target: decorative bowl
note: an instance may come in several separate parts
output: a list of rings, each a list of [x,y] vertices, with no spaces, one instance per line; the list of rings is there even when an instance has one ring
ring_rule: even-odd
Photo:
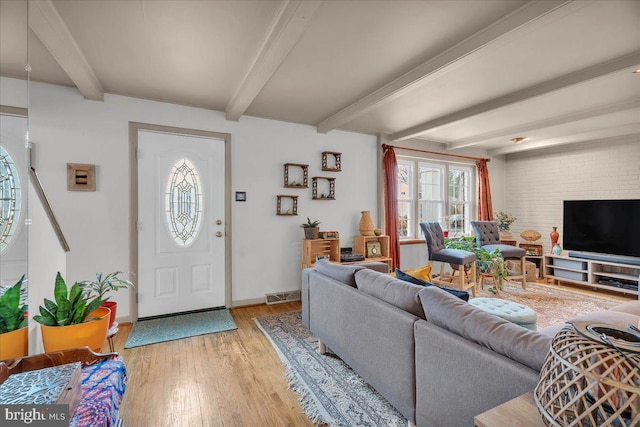
[[[520,235],[523,239],[529,242],[533,242],[536,241],[541,238],[541,234],[538,232],[534,230],[527,230],[522,232],[521,231]]]

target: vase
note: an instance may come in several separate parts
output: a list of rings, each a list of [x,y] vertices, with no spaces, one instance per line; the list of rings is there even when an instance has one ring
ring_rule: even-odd
[[[553,231],[550,233],[552,252],[559,239],[559,234],[557,230],[557,227],[553,227]]]
[[[561,255],[562,253],[562,249],[558,243],[556,243],[553,247],[553,249],[552,250],[555,255]]]
[[[359,231],[362,236],[374,236],[374,232],[375,226],[371,218],[370,211],[361,211],[361,218],[359,224]]]

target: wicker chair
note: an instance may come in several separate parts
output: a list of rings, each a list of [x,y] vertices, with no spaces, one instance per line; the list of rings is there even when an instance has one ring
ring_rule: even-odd
[[[441,262],[440,275],[432,280],[433,284],[447,287],[458,286],[460,290],[464,291],[470,288],[473,296],[475,296],[476,284],[476,255],[472,252],[456,249],[449,249],[444,247],[444,236],[440,224],[436,222],[419,223],[426,240],[428,252],[428,258],[430,262],[437,261]],[[456,267],[452,274],[445,274],[444,267],[446,263]],[[471,270],[470,275],[466,275],[465,270],[465,264],[471,264]],[[455,275],[457,270],[458,276]]]
[[[499,229],[495,221],[470,221],[475,232],[478,246],[491,252],[498,248],[504,259],[519,259],[521,264],[521,275],[508,276],[512,279],[521,279],[523,289],[526,289],[526,252],[524,249],[514,246],[500,243]]]

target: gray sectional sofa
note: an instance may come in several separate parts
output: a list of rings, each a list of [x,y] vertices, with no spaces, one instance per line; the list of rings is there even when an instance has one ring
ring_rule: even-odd
[[[472,426],[474,416],[535,388],[551,341],[549,336],[523,328],[480,310],[435,286],[425,287],[401,281],[375,270],[381,266],[343,266],[320,260],[314,268],[303,270],[303,323],[320,341],[321,350],[328,348],[356,371],[360,376],[377,390],[413,424],[432,427],[447,426]]]

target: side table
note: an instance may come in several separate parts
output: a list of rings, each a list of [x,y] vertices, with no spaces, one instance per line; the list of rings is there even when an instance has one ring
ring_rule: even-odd
[[[529,392],[474,417],[474,423],[476,427],[510,427],[514,426],[523,427],[546,427],[533,399],[533,391]]]
[[[542,244],[521,242],[518,246],[523,249],[527,251],[525,258],[526,260],[530,260],[535,263],[538,270],[538,278],[543,280],[544,276],[544,272],[545,268],[544,263],[544,248]]]

